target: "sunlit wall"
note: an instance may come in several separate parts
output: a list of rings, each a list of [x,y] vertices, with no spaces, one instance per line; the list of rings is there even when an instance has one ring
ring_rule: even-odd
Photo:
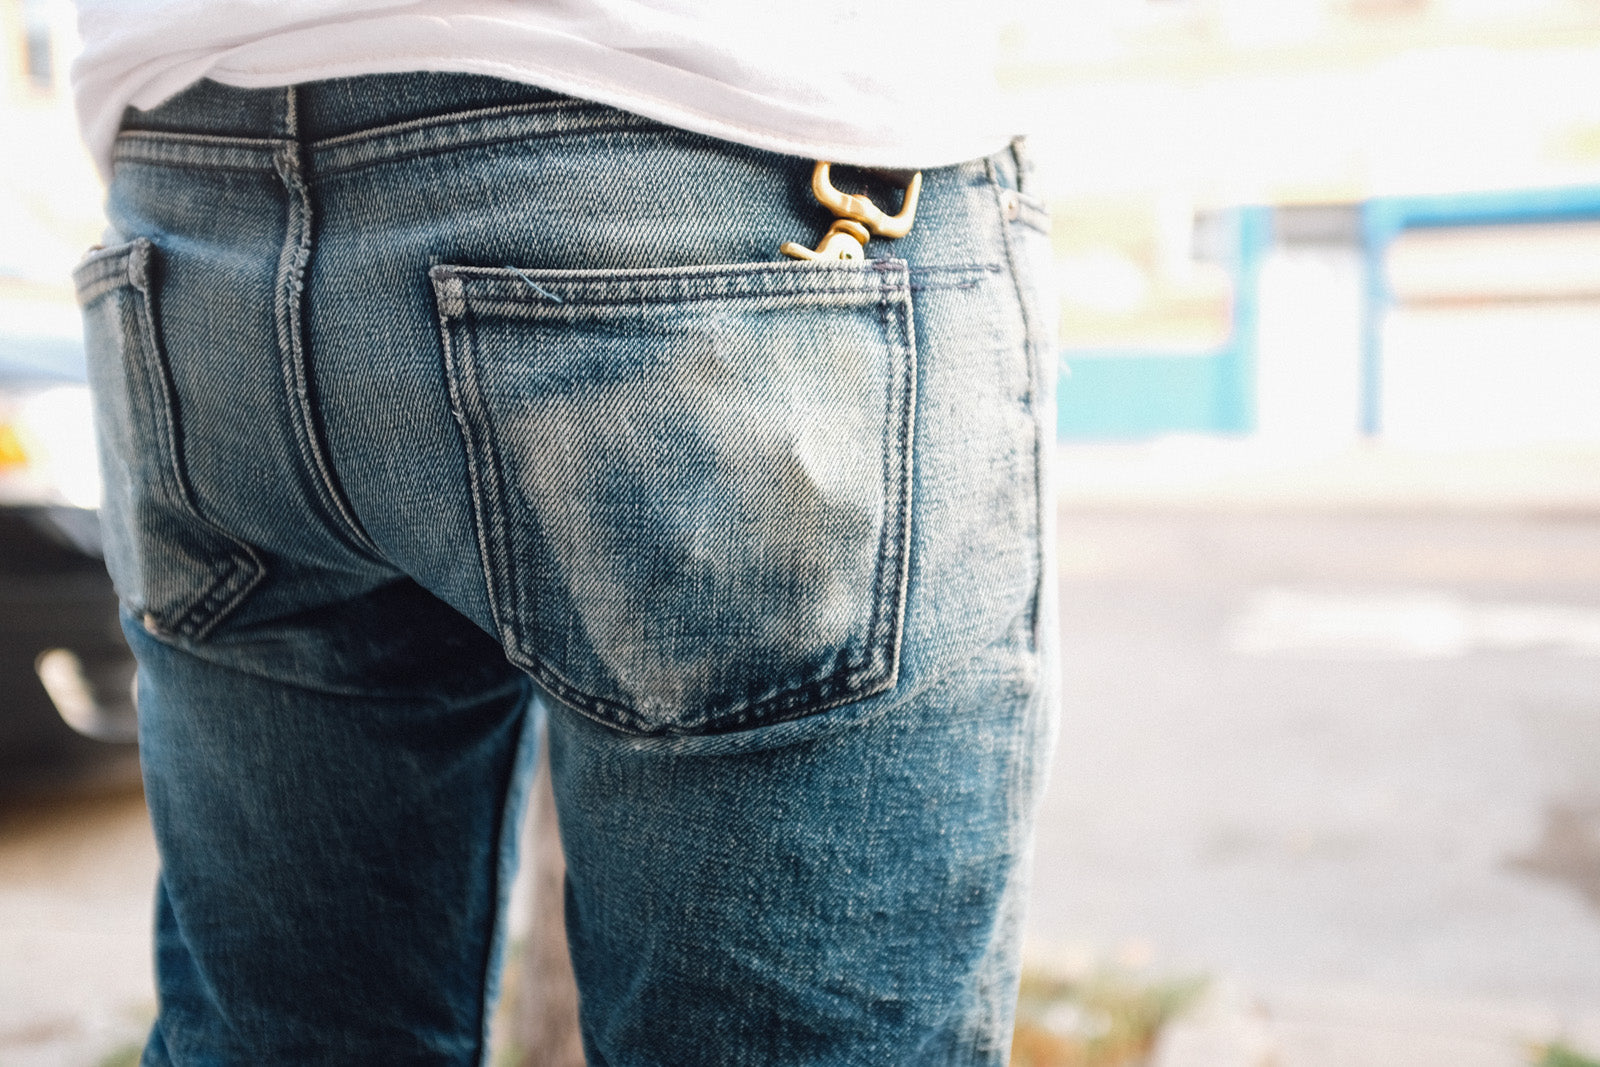
[[[1031,8],[1007,34],[1002,79],[1025,114],[1055,209],[1068,377],[1064,382],[1063,429],[1068,436],[1151,436],[1165,431],[1370,436],[1398,443],[1451,447],[1513,442],[1600,440],[1579,399],[1600,382],[1600,248],[1591,219],[1600,166],[1600,4],[1566,0],[1086,0]],[[1384,212],[1447,203],[1462,196],[1461,209],[1425,225],[1379,226]],[[1269,208],[1253,245],[1236,233],[1242,206]]]

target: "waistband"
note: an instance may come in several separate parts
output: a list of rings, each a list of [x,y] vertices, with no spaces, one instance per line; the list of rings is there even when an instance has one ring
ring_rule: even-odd
[[[690,139],[711,140],[617,108],[535,86],[483,75],[437,72],[362,75],[262,89],[240,88],[202,79],[151,110],[126,109],[113,152],[113,164],[126,161],[211,169],[282,170],[285,151],[305,152],[295,163],[323,176],[384,161],[454,148],[563,133],[638,130],[670,131]],[[989,160],[1002,184],[1016,189],[1029,169],[1020,139]],[[729,152],[780,159],[775,154],[729,142],[716,142]]]
[[[204,78],[149,111],[127,108],[120,130],[177,133],[251,139],[298,139],[314,142],[452,112],[484,110],[563,101],[582,106],[586,103],[547,89],[486,76],[453,73],[414,72],[357,76],[305,83],[289,88],[240,89]]]
[[[463,145],[583,129],[666,128],[653,120],[535,86],[480,75],[416,72],[331,79],[286,87],[245,89],[203,79],[153,109],[125,111],[112,160],[225,169],[273,169],[285,145],[304,146],[317,154],[320,172],[343,170],[391,157],[411,155]]]

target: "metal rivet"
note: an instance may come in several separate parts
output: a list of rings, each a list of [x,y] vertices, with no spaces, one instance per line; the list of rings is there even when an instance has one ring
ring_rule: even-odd
[[[142,617],[142,625],[147,632],[153,635],[159,635],[161,631],[158,621],[153,614],[146,612]]]
[[[1014,221],[1019,217],[1021,208],[1020,199],[1017,193],[1011,190],[1002,190],[1001,198],[1004,218],[1009,221]]]

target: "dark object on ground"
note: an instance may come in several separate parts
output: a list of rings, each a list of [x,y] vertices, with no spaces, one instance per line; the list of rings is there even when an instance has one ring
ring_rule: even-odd
[[[118,627],[115,594],[95,546],[94,513],[34,507],[0,507],[0,782],[10,787],[77,771],[127,754],[133,737],[133,661]]]

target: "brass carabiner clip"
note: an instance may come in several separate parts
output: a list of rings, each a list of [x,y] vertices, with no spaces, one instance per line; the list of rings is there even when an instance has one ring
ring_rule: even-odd
[[[837,217],[851,219],[864,225],[873,235],[892,239],[902,237],[910,232],[915,218],[922,180],[921,171],[914,173],[904,191],[900,212],[893,216],[888,215],[864,195],[845,194],[836,189],[831,181],[831,163],[818,161],[813,171],[812,190],[817,200]]]
[[[784,242],[779,251],[792,258],[814,260],[835,259],[852,260],[864,258],[864,246],[872,235],[892,239],[905,236],[912,228],[917,207],[922,179],[921,171],[914,173],[905,189],[899,212],[892,217],[876,206],[868,196],[841,193],[831,182],[831,163],[819,161],[813,169],[812,188],[815,198],[837,217],[815,251],[793,242]]]
[[[780,252],[792,258],[808,260],[861,260],[865,258],[864,246],[871,236],[865,227],[850,219],[836,219],[829,229],[816,249],[812,250],[795,242],[784,242],[780,247]]]

